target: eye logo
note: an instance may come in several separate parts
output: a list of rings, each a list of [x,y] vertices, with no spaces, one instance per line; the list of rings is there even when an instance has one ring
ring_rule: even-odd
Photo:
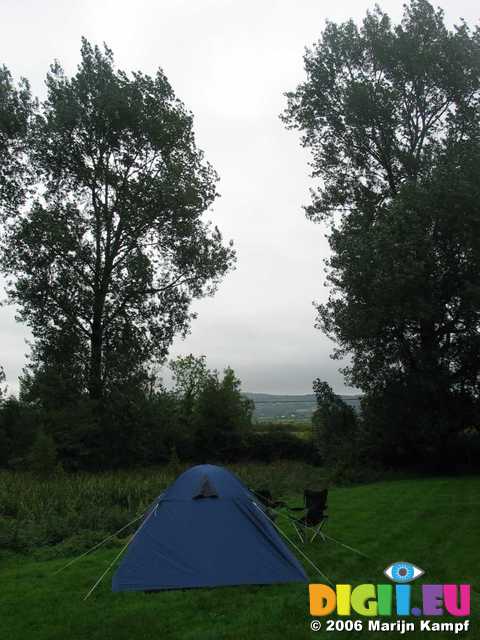
[[[340,584],[328,586],[324,584],[309,584],[310,606],[310,615],[315,616],[327,616],[335,612],[340,616],[349,616],[353,613],[361,616],[376,617],[396,615],[400,618],[393,622],[369,621],[369,630],[378,631],[400,631],[402,634],[415,629],[415,623],[404,620],[410,616],[427,618],[437,616],[449,615],[457,618],[469,616],[471,611],[471,588],[469,584],[428,584],[416,585],[408,584],[425,574],[424,570],[407,561],[398,561],[387,567],[383,572],[394,584],[369,584],[362,584],[355,586],[348,584]],[[439,623],[423,619],[419,630],[430,630],[434,631],[453,630],[453,623]],[[464,631],[468,629],[469,621],[465,620],[462,624]],[[418,601],[421,606],[412,606],[412,600]],[[460,627],[455,626],[455,633],[459,633]]]
[[[424,574],[424,571],[411,563],[399,561],[392,564],[384,570],[384,574],[391,580],[397,583],[407,583],[412,581]]]

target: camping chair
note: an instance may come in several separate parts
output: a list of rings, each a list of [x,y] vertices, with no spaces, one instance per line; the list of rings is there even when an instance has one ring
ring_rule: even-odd
[[[273,521],[275,521],[276,517],[275,509],[282,506],[286,506],[285,502],[273,499],[272,495],[270,490],[266,488],[255,490],[251,490],[253,494],[257,497],[264,507],[266,511],[268,517]]]
[[[313,533],[310,542],[312,542],[318,534],[325,542],[325,537],[321,531],[328,517],[326,513],[327,508],[328,488],[321,491],[314,491],[305,489],[304,494],[304,506],[300,507],[287,507],[291,511],[305,511],[304,515],[300,518],[291,518],[293,522],[294,527],[302,542],[308,541],[307,532],[307,528],[313,528]]]

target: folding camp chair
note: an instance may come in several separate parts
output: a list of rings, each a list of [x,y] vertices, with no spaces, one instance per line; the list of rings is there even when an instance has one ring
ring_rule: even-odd
[[[272,508],[276,508],[282,506],[286,506],[285,502],[278,500],[274,500],[271,493],[269,489],[264,488],[251,491],[257,496],[264,506]]]
[[[278,500],[274,500],[270,490],[265,488],[261,488],[263,489],[251,490],[253,494],[257,497],[264,507],[269,518],[273,521],[275,521],[277,516],[276,515],[275,509],[282,506],[286,506],[285,502]]]
[[[300,507],[287,507],[291,511],[305,511],[304,515],[300,518],[291,518],[296,531],[302,542],[308,541],[307,530],[310,528],[314,530],[310,542],[312,542],[318,534],[325,542],[325,537],[321,531],[328,517],[326,513],[327,508],[328,488],[321,491],[314,491],[305,489],[304,494],[304,506]]]

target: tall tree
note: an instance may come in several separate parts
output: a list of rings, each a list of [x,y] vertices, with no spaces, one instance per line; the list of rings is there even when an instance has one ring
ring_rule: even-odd
[[[229,366],[223,371],[223,378],[220,377],[217,371],[210,372],[203,382],[196,404],[194,417],[196,429],[195,434],[195,451],[197,458],[206,461],[214,459],[223,460],[235,459],[239,454],[246,434],[251,423],[254,406],[253,402],[241,393],[241,382]]]
[[[461,140],[468,138],[478,112],[480,79],[479,51],[480,29],[472,30],[463,22],[451,32],[445,27],[442,9],[435,10],[427,0],[411,0],[405,7],[401,24],[393,26],[389,17],[377,6],[373,12],[368,12],[360,28],[352,20],[341,24],[328,22],[319,42],[305,54],[304,61],[307,78],[294,92],[287,93],[288,105],[282,117],[287,126],[302,131],[302,144],[313,151],[313,177],[321,180],[322,186],[312,194],[313,201],[306,211],[314,221],[358,206],[374,215],[375,206],[395,196],[402,184],[428,174],[436,153],[446,139]]]
[[[192,354],[184,356],[178,356],[173,360],[169,364],[174,383],[174,394],[178,402],[180,423],[185,431],[192,431],[194,426],[196,406],[201,392],[208,378],[212,375],[206,364],[206,356],[202,355],[197,357]]]
[[[426,440],[432,425],[440,438],[476,423],[480,418],[480,289],[480,146],[476,141],[452,147],[439,158],[428,179],[402,186],[397,197],[387,205],[377,208],[375,224],[368,224],[361,213],[353,212],[331,236],[332,249],[330,282],[335,292],[326,304],[319,307],[321,327],[339,343],[338,355],[353,353],[347,372],[350,382],[376,397],[387,390],[398,406],[394,416],[400,420],[407,403],[413,406],[417,424],[423,424]]]
[[[358,452],[357,429],[357,418],[354,409],[348,405],[339,397],[335,395],[328,383],[317,378],[313,383],[313,390],[316,396],[317,408],[312,416],[313,445],[325,465],[332,466],[336,463],[343,462],[353,464],[354,460],[354,454]]]
[[[177,98],[161,69],[153,78],[136,71],[130,75],[115,68],[111,49],[93,46],[83,38],[78,72],[69,79],[56,61],[47,77],[48,96],[37,115],[32,133],[31,160],[39,179],[37,193],[26,208],[6,216],[2,268],[15,279],[9,290],[11,300],[20,306],[19,317],[30,325],[35,339],[43,343],[39,356],[58,342],[65,346],[65,339],[74,331],[78,356],[83,358],[84,384],[92,398],[99,399],[116,382],[119,366],[123,372],[128,361],[135,371],[151,358],[163,359],[175,334],[185,334],[194,315],[190,309],[192,300],[212,293],[235,259],[231,245],[224,246],[219,230],[205,220],[204,215],[216,198],[216,174],[195,145],[192,116]]]
[[[29,131],[36,103],[32,98],[28,81],[22,78],[16,86],[8,69],[4,66],[0,66],[0,207],[12,214],[23,203],[31,175],[29,171],[28,156],[28,143]]]
[[[6,382],[6,376],[4,371],[3,366],[0,365],[0,407],[6,396],[7,391]]]
[[[480,300],[476,274],[480,265],[478,189],[479,179],[480,32],[462,23],[452,31],[445,27],[442,10],[435,10],[426,0],[412,0],[406,6],[401,24],[394,26],[379,8],[368,14],[359,29],[354,23],[328,24],[318,44],[304,56],[307,80],[288,96],[289,104],[284,116],[287,125],[303,131],[303,144],[313,150],[313,175],[323,181],[306,212],[314,221],[330,219],[332,257],[326,262],[331,292],[327,303],[319,306],[318,327],[337,341],[336,358],[351,354],[351,365],[344,370],[348,381],[374,397],[391,403],[385,414],[398,423],[400,432],[416,425],[418,434],[408,439],[422,446],[436,434],[438,441],[447,442],[447,435],[477,421],[480,386]]]

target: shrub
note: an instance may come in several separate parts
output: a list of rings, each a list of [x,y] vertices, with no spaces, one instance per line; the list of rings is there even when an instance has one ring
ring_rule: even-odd
[[[276,432],[272,431],[265,433],[250,433],[246,439],[246,445],[243,454],[244,459],[255,460],[265,462],[271,462],[275,460],[287,459],[309,461],[312,457],[312,445],[310,440],[304,440],[281,429],[281,426]]]
[[[57,461],[57,451],[52,437],[41,430],[38,433],[29,455],[29,466],[31,471],[37,476],[42,478],[46,478],[50,477],[60,470]]]

